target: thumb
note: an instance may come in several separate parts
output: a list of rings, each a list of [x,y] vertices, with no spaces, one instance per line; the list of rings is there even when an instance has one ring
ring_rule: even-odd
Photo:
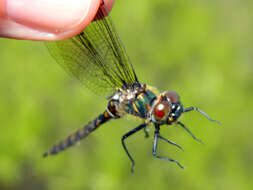
[[[41,40],[60,40],[71,37],[81,32],[93,19],[102,1],[103,0],[35,0],[0,0],[0,37],[4,37],[20,39]],[[105,3],[108,10],[110,10],[113,4],[113,0],[104,0]]]

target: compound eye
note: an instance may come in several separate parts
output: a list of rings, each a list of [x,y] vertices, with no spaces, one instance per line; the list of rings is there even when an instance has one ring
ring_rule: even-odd
[[[180,102],[180,100],[179,95],[175,92],[170,90],[166,92],[165,95],[167,98],[167,100],[168,98],[170,102],[176,103]]]
[[[155,106],[154,111],[154,115],[156,120],[159,121],[165,118],[166,118],[170,111],[170,107],[169,102],[165,101],[159,103]]]

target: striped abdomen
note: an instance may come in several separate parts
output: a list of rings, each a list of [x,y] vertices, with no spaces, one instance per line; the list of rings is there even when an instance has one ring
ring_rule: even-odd
[[[87,136],[101,125],[106,122],[112,118],[108,113],[106,110],[103,114],[101,114],[96,118],[92,121],[90,122],[82,128],[78,129],[76,132],[69,136],[64,140],[61,141],[57,144],[53,145],[51,149],[43,155],[45,157],[49,155],[57,154],[58,153],[74,145],[79,141]]]

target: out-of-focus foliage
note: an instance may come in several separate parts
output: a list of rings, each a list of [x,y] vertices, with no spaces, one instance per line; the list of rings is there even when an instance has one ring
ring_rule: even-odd
[[[129,117],[107,123],[82,142],[80,146],[76,146],[61,154],[43,159],[42,155],[51,145],[92,119],[104,110],[107,102],[82,88],[77,81],[68,76],[49,55],[42,42],[20,41],[0,38],[0,190],[33,189],[39,190],[100,189],[106,190],[119,189],[152,189],[211,190],[215,189],[244,190],[253,188],[253,148],[252,143],[253,129],[252,125],[253,105],[253,21],[253,1],[219,0],[147,0],[143,1],[127,0],[117,0],[111,14],[122,40],[126,46],[140,80],[158,88],[161,92],[170,89],[178,91],[185,106],[195,105],[222,122],[221,126],[210,122],[198,113],[187,113],[181,119],[193,132],[205,142],[204,146],[194,140],[180,128],[176,126],[163,126],[161,132],[163,136],[183,146],[186,152],[180,152],[174,147],[161,142],[158,149],[162,155],[179,160],[187,169],[183,170],[173,164],[152,157],[152,137],[145,140],[143,131],[127,140],[128,147],[136,161],[135,175],[130,174],[130,162],[121,146],[120,139],[122,135],[139,124],[139,121]],[[150,126],[151,135],[154,127]]]

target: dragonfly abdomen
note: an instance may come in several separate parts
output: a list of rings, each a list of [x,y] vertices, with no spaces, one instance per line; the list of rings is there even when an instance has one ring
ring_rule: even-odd
[[[101,114],[96,118],[92,121],[91,121],[86,125],[82,128],[79,129],[74,133],[69,136],[65,139],[54,145],[52,147],[48,152],[44,153],[44,155],[42,156],[47,157],[45,156],[56,154],[74,145],[82,139],[89,135],[92,132],[98,128],[98,127],[112,118],[108,113],[106,110],[103,114]]]

